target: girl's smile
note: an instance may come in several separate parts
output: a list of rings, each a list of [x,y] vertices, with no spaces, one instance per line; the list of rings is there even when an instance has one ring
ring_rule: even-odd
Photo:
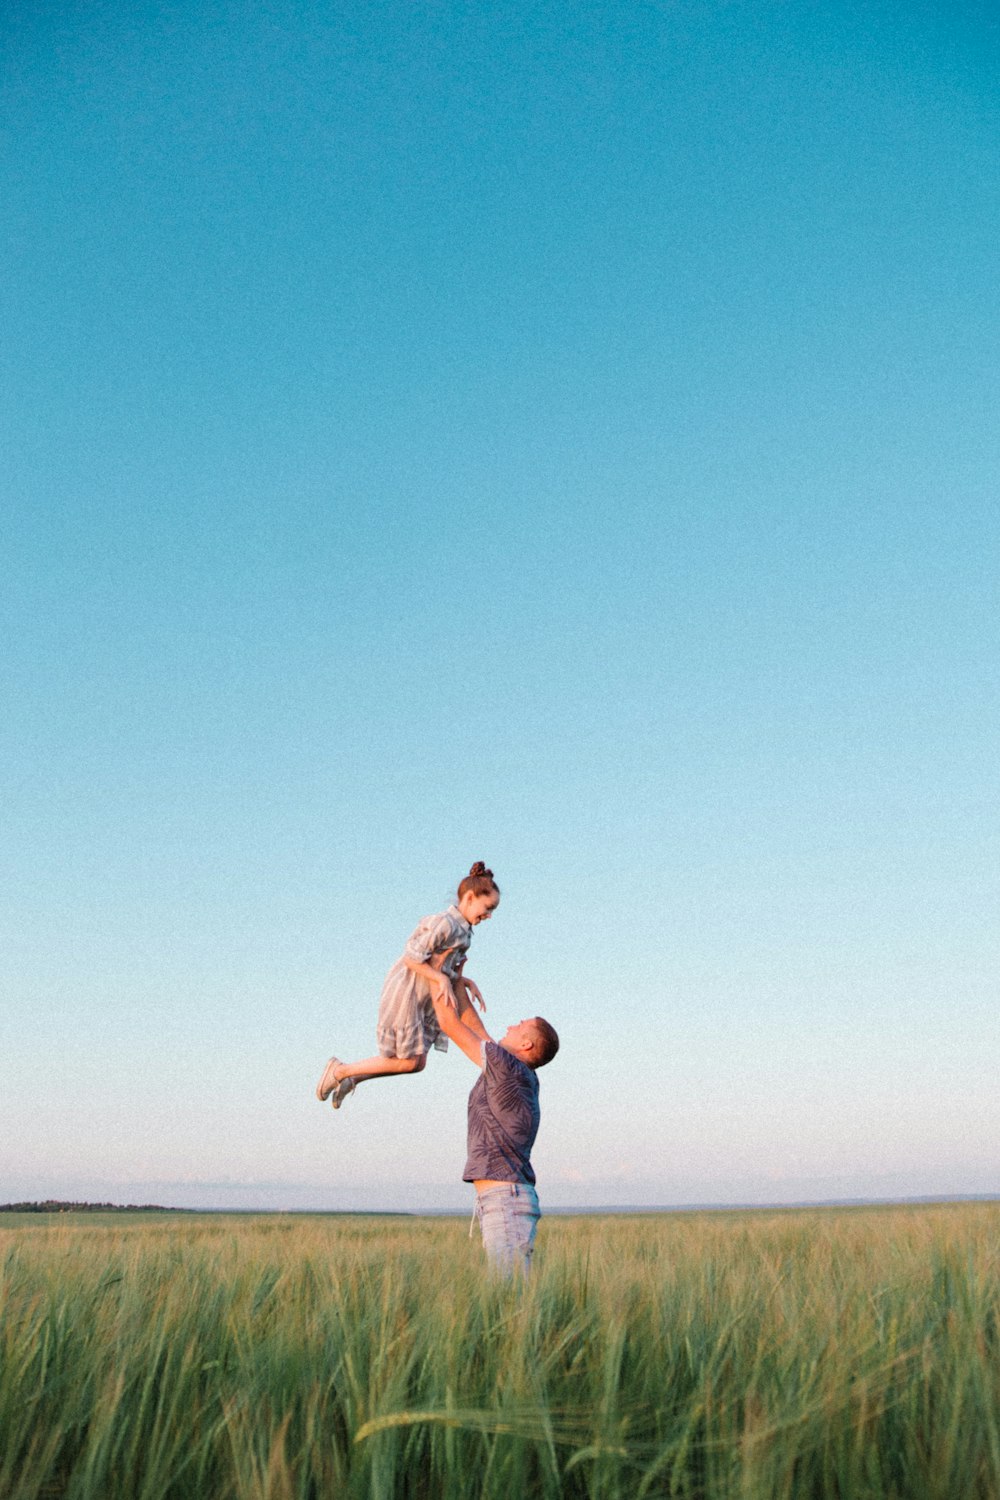
[[[499,903],[499,893],[494,890],[478,896],[471,892],[467,892],[458,902],[458,907],[462,915],[471,926],[476,926],[481,922],[489,919]]]

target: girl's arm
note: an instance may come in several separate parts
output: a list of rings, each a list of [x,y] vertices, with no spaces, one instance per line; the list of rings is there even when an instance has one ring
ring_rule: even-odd
[[[452,981],[455,991],[471,1010],[473,1000],[485,1014],[486,1006],[481,991],[476,983],[464,975],[464,970],[467,954],[463,954],[457,965],[457,972]],[[447,957],[447,951],[441,958]]]
[[[447,954],[435,955],[431,962],[419,962],[404,955],[403,962],[410,971],[424,978],[430,984],[432,995],[457,1012],[460,1007],[450,978],[437,966]]]
[[[463,994],[466,1001],[470,1006],[473,1000],[485,1014],[486,1005],[481,992],[477,984],[469,978],[461,974],[453,982],[455,989]]]

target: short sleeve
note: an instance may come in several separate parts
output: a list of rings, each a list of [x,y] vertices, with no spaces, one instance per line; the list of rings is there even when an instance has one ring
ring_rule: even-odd
[[[490,1040],[483,1042],[482,1047],[484,1068],[488,1065],[494,1074],[500,1076],[514,1077],[518,1076],[523,1066],[509,1051],[498,1042]]]
[[[404,950],[404,956],[416,962],[424,963],[432,956],[445,950],[454,945],[452,925],[446,914],[437,914],[423,919],[411,935]]]

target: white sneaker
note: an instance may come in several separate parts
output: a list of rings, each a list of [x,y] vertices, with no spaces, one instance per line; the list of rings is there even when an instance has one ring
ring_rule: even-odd
[[[320,1102],[325,1102],[338,1085],[338,1081],[335,1076],[335,1069],[342,1064],[337,1057],[331,1056],[326,1065],[320,1080],[316,1088],[316,1095]]]
[[[339,1109],[344,1101],[356,1089],[356,1080],[349,1076],[341,1080],[333,1090],[330,1096],[330,1102],[333,1109]]]

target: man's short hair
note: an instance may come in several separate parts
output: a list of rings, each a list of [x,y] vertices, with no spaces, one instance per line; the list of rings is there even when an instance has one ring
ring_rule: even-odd
[[[552,1060],[559,1050],[559,1038],[557,1033],[550,1023],[540,1017],[535,1017],[533,1022],[539,1041],[537,1060],[533,1065],[537,1068],[543,1066]]]

